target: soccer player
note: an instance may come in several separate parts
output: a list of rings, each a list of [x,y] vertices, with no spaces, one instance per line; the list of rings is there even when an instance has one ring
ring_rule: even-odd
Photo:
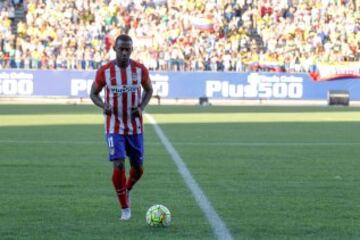
[[[91,88],[90,97],[94,104],[102,109],[105,117],[105,133],[109,156],[109,160],[113,162],[113,170],[112,181],[122,210],[120,219],[125,221],[131,219],[131,211],[129,199],[129,192],[140,178],[143,173],[143,159],[144,155],[143,138],[143,125],[142,112],[149,102],[153,92],[152,86],[147,68],[143,65],[129,58],[133,50],[133,41],[128,35],[122,34],[117,37],[113,48],[116,53],[116,59],[100,67],[97,72],[96,76]],[[129,158],[131,166],[128,178],[126,176],[124,163],[126,156]],[[105,91],[105,95],[104,102],[99,94],[104,87]]]

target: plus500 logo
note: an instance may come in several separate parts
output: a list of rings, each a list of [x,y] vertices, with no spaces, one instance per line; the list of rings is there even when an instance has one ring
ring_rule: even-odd
[[[273,75],[269,76],[265,75],[261,75],[257,73],[253,73],[249,75],[247,80],[248,84],[231,84],[227,81],[210,80],[206,82],[206,96],[209,97],[241,98],[284,98],[297,99],[302,98],[303,94],[303,80],[301,77],[287,76],[279,76]]]
[[[0,79],[0,95],[6,95],[10,96],[19,95],[23,95],[28,96],[33,94],[33,81],[24,79],[20,80],[12,79],[6,79],[4,80]]]

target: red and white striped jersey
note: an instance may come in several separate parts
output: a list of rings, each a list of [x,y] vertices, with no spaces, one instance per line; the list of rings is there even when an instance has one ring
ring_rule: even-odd
[[[97,71],[95,80],[98,86],[105,88],[105,97],[104,101],[112,107],[112,115],[105,115],[105,133],[117,133],[125,135],[139,134],[143,132],[143,123],[142,116],[138,117],[132,116],[131,111],[132,108],[140,106],[141,100],[141,85],[149,81],[150,82],[149,73],[145,66],[135,61],[130,60],[130,63],[126,69],[118,67],[115,61],[112,61],[102,66]]]

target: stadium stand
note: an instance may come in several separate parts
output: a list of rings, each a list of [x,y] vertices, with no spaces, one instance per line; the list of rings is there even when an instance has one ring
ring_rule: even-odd
[[[134,58],[142,62],[151,70],[182,71],[244,71],[307,72],[314,64],[321,63],[356,62],[360,60],[360,5],[354,0],[211,0],[207,1],[195,0],[185,0],[181,1],[169,0],[86,0],[82,1],[66,0],[16,0],[8,1],[0,0],[0,68],[53,69],[96,69],[104,62],[114,57],[111,47],[115,36],[121,33],[127,33],[134,38],[135,45]]]

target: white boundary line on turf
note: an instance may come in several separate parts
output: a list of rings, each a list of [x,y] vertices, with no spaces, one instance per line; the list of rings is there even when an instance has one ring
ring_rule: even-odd
[[[171,156],[177,167],[179,172],[183,178],[187,186],[192,193],[197,203],[202,210],[205,215],[210,223],[213,230],[218,239],[224,239],[229,240],[233,239],[230,232],[227,228],[225,224],[212,206],[210,202],[199,185],[196,181],[192,176],[181,157],[176,150],[172,145],[155,120],[150,114],[145,114],[145,116],[153,126],[157,135],[160,139],[162,143]]]

